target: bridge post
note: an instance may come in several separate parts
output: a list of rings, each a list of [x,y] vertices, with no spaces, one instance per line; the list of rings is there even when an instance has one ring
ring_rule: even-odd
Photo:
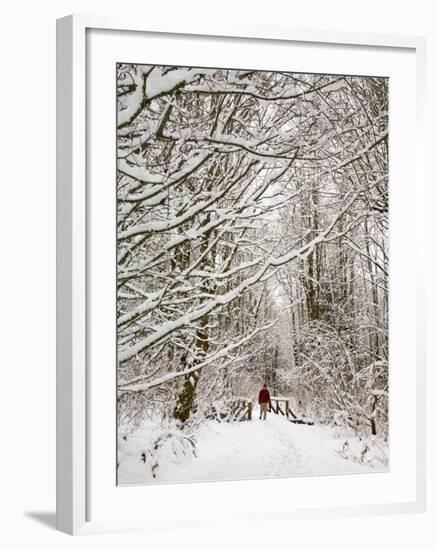
[[[248,407],[248,420],[252,420],[252,403],[250,400],[247,405]]]
[[[285,402],[285,413],[288,420],[289,412],[289,402],[287,399]]]

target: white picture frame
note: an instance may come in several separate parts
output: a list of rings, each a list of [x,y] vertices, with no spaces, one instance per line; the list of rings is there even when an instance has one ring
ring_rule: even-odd
[[[157,24],[119,18],[74,15],[58,20],[57,25],[57,412],[57,528],[71,535],[112,530],[143,529],[173,521],[171,515],[165,518],[159,510],[152,521],[144,511],[142,518],[128,520],[110,516],[96,521],[89,515],[91,474],[90,437],[88,427],[92,396],[90,388],[88,316],[90,299],[89,290],[88,224],[90,216],[87,161],[87,119],[89,112],[87,81],[87,33],[91,30],[105,30],[114,33],[148,33],[162,38],[174,36],[220,37],[227,41],[238,40],[244,42],[316,43],[320,46],[339,45],[347,47],[393,49],[415,55],[416,103],[405,108],[414,109],[417,126],[415,143],[416,156],[415,193],[419,199],[424,196],[425,185],[423,151],[424,129],[423,96],[425,73],[425,40],[420,37],[329,32],[281,28],[243,27],[216,28],[212,26],[199,28],[194,24],[189,28],[170,23]],[[426,449],[425,356],[424,255],[419,242],[416,257],[416,311],[415,416],[415,498],[406,500],[315,508],[281,507],[282,517],[320,517],[424,511],[426,502]],[[422,223],[416,208],[416,241]],[[153,491],[167,491],[171,489],[154,486]]]

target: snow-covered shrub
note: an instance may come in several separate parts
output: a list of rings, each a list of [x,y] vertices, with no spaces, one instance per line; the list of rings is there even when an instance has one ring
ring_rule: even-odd
[[[313,418],[324,424],[351,428],[357,436],[363,437],[378,434],[387,440],[388,418],[388,364],[386,360],[371,361],[360,350],[351,346],[349,333],[342,333],[332,326],[319,321],[314,321],[307,324],[299,336],[300,361],[293,370],[295,384],[294,391],[304,403]]]
[[[206,419],[212,420],[219,421],[217,422],[229,421],[231,414],[231,408],[230,404],[224,401],[214,401],[210,406],[205,412]]]
[[[170,462],[176,462],[180,463],[190,457],[196,456],[195,447],[195,440],[194,436],[182,430],[170,426],[154,439],[153,446],[144,452],[144,462],[149,464],[153,478],[156,478],[161,463]]]
[[[351,436],[344,440],[337,452],[344,459],[373,467],[388,466],[389,459],[387,443],[380,437],[372,436],[364,438],[355,437]]]
[[[154,422],[146,421],[136,430],[128,435],[118,438],[118,474],[123,483],[150,481],[158,477],[161,470],[171,463],[181,464],[196,456],[196,440],[191,429],[181,430],[175,421],[165,421],[158,422],[156,418]]]

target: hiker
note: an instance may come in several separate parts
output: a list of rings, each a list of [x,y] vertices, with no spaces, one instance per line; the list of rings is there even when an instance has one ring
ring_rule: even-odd
[[[259,393],[259,397],[258,400],[260,407],[260,419],[262,419],[266,420],[267,413],[268,407],[270,403],[270,395],[266,384],[263,384],[263,386]]]

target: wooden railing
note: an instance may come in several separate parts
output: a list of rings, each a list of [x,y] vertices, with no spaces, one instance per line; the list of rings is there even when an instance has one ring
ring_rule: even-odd
[[[248,398],[237,398],[232,402],[231,407],[231,419],[239,421],[252,420],[252,416],[253,406],[252,400]]]
[[[284,416],[291,422],[298,424],[302,424],[313,425],[314,422],[304,419],[300,418],[294,413],[290,407],[290,401],[288,398],[276,397],[272,397],[270,401],[269,407],[269,411],[276,414],[280,414]]]
[[[272,397],[269,404],[269,412],[283,416],[292,423],[299,424],[313,425],[315,423],[305,418],[298,417],[293,411],[290,406],[290,401],[288,398],[280,397]],[[235,399],[231,402],[229,421],[243,421],[252,420],[253,412],[253,404],[252,399],[241,397]]]

